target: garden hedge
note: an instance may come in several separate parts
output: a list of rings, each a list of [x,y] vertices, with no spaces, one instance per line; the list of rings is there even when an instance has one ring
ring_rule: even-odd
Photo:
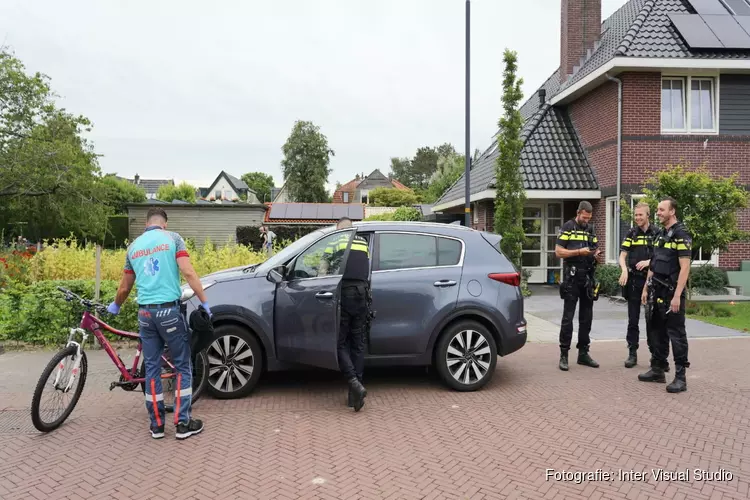
[[[285,240],[292,242],[322,227],[319,225],[273,225],[267,227],[276,234],[276,241],[281,242]],[[257,251],[262,250],[262,237],[259,226],[238,226],[236,229],[236,238],[238,243],[244,245],[248,246]]]

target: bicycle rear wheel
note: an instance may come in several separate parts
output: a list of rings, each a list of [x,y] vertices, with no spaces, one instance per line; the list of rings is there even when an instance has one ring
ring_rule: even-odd
[[[196,354],[193,365],[191,406],[197,402],[203,394],[208,382],[208,360],[205,351]],[[162,378],[162,392],[164,396],[164,405],[166,413],[170,413],[174,411],[175,403],[174,399],[176,387],[176,378]],[[162,374],[174,372],[162,359]],[[145,370],[144,361],[141,361],[140,376],[145,377]],[[143,392],[145,392],[145,386],[141,384]],[[167,351],[166,358],[170,359]]]
[[[49,432],[56,429],[69,417],[79,400],[86,382],[87,370],[87,358],[85,352],[81,350],[80,363],[75,373],[73,369],[79,356],[77,346],[69,346],[55,354],[43,371],[35,389],[32,400],[31,411],[32,421],[36,429],[42,432]],[[54,396],[52,405],[46,404],[42,406],[42,395],[49,384],[54,390]],[[73,377],[71,386],[71,377]],[[63,404],[66,399],[67,403]]]

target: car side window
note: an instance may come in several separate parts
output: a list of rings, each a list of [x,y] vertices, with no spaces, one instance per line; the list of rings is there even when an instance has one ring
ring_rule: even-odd
[[[447,238],[438,237],[437,241],[438,249],[438,266],[446,266],[457,265],[460,260],[462,249],[462,245],[461,241]]]
[[[329,235],[314,244],[298,256],[294,262],[293,267],[288,276],[289,279],[303,279],[327,276],[333,276],[342,274],[341,264],[342,258],[352,234],[352,232],[341,232]]]
[[[388,270],[437,266],[437,237],[428,235],[384,233],[379,235],[379,247],[378,270]]]

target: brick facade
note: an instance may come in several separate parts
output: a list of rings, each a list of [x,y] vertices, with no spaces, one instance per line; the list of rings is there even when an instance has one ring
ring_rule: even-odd
[[[588,49],[592,49],[601,32],[601,0],[561,0],[561,42],[560,55],[561,67],[564,71],[564,75],[572,75],[574,67],[580,64],[581,58],[585,56]]]
[[[704,165],[713,173],[724,177],[739,172],[739,183],[750,187],[750,169],[747,162],[750,157],[750,136],[694,135],[661,135],[661,73],[637,72],[620,74],[623,85],[623,129],[621,189],[623,195],[640,192],[642,182],[654,171],[679,162],[688,163],[692,169]],[[588,156],[604,197],[616,195],[617,167],[617,84],[608,82],[570,104],[568,111]],[[750,243],[734,243],[727,252],[720,253],[719,266],[728,269],[737,269],[741,260],[750,260]],[[606,245],[605,204],[596,205],[594,218],[601,245]],[[741,229],[750,230],[750,209],[738,214]],[[629,222],[622,221],[621,227],[629,226]]]

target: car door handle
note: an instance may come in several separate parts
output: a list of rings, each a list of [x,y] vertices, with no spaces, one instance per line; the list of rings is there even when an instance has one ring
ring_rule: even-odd
[[[447,287],[456,285],[456,281],[450,280],[439,280],[441,281],[436,281],[433,286],[440,287]]]
[[[333,293],[329,292],[320,292],[315,295],[316,298],[328,299],[333,298]]]

